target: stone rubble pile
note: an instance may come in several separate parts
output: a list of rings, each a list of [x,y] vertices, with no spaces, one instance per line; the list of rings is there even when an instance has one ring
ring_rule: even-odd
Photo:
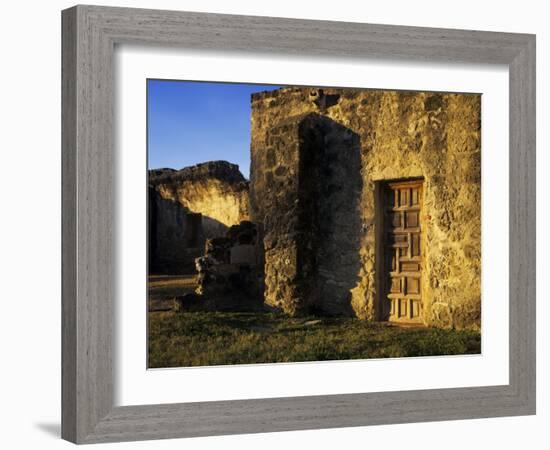
[[[259,265],[257,248],[258,244],[258,233],[256,225],[249,221],[243,221],[238,224],[230,227],[225,236],[206,239],[204,256],[195,259],[198,286],[195,292],[202,297],[206,303],[217,309],[246,309],[251,306],[262,303],[260,287],[258,280],[262,278],[258,271]]]

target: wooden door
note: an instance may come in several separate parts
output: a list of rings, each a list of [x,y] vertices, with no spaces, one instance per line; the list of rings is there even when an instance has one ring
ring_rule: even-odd
[[[415,181],[387,182],[384,194],[384,261],[385,271],[384,275],[385,283],[385,315],[389,321],[398,322],[420,323],[422,311],[422,296],[421,281],[422,263],[421,238],[422,181]]]

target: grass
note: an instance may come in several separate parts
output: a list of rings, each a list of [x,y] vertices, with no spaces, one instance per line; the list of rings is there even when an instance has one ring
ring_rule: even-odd
[[[196,287],[196,274],[188,274],[175,276],[165,275],[149,275],[148,284],[148,310],[165,311],[172,309],[173,305],[173,300],[175,296],[183,295],[194,291]]]
[[[399,357],[474,354],[480,353],[481,339],[479,332],[447,330],[431,328],[410,328],[390,326],[379,323],[371,323],[349,318],[306,318],[294,319],[271,313],[243,313],[193,312],[177,313],[170,311],[149,312],[149,368],[285,362],[336,360]]]
[[[191,275],[167,276],[149,276],[148,285],[148,298],[156,300],[162,300],[171,299],[175,296],[184,294],[189,292],[193,292],[196,287],[196,274],[189,274]]]

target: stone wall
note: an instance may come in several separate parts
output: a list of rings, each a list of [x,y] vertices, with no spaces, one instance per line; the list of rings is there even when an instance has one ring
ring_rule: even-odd
[[[248,192],[248,182],[241,173],[238,166],[224,161],[212,161],[177,170],[169,169],[159,169],[149,171],[149,184],[153,186],[163,198],[173,200],[178,202],[190,211],[202,214],[202,225],[204,234],[206,238],[224,235],[228,227],[249,219]]]
[[[255,216],[263,224],[265,259],[265,300],[268,305],[280,308],[291,314],[314,312],[329,314],[351,313],[350,291],[354,286],[356,274],[359,269],[358,238],[361,224],[357,210],[361,185],[358,135],[323,115],[312,113],[290,117],[267,131],[265,155],[258,154],[262,171],[253,177]],[[342,159],[342,151],[347,153]]]
[[[194,255],[189,252],[189,223],[188,219],[189,211],[174,200],[165,199],[153,188],[149,186],[148,193],[148,247],[149,273],[155,273],[178,272],[184,270],[192,264]]]
[[[251,181],[250,201],[251,219],[263,228],[265,259],[265,302],[293,314],[317,309],[334,314],[354,314],[360,318],[375,319],[382,300],[377,275],[377,234],[376,191],[383,181],[423,177],[422,239],[423,268],[422,273],[423,322],[429,325],[463,328],[480,326],[481,307],[480,138],[481,96],[471,94],[450,94],[342,89],[284,88],[276,91],[254,94],[252,98]]]
[[[262,270],[258,263],[258,233],[255,224],[248,221],[244,221],[239,224],[231,226],[224,237],[208,239],[205,244],[204,255],[195,260],[197,275],[197,287],[196,292],[206,309],[230,311],[263,310],[263,300],[260,283]]]
[[[170,169],[160,169],[150,170],[148,176],[149,190],[148,203],[149,225],[149,273],[169,273],[194,272],[194,259],[201,255],[207,239],[224,235],[231,226],[248,219],[248,182],[240,172],[238,166],[224,161],[213,161],[178,170]]]

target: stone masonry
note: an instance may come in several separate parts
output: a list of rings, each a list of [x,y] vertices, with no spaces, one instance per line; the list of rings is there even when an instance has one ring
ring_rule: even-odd
[[[249,218],[248,193],[248,182],[241,173],[238,166],[224,161],[212,161],[177,170],[169,169],[158,169],[149,171],[149,182],[162,197],[179,203],[190,211],[202,213],[202,226],[205,238],[223,235],[229,227]]]
[[[230,227],[248,219],[248,182],[241,173],[237,165],[222,161],[212,161],[177,170],[171,169],[153,169],[148,172],[148,199],[149,269],[151,273],[188,273],[194,271],[194,259],[202,254],[206,240],[219,236],[224,236]]]
[[[263,245],[265,304],[293,315],[318,312],[324,314],[351,315],[370,320],[381,320],[382,304],[385,300],[384,267],[381,261],[382,242],[386,235],[380,218],[383,213],[379,194],[389,182],[419,180],[422,184],[420,220],[422,322],[427,325],[462,328],[479,328],[481,315],[481,225],[480,221],[481,181],[480,125],[481,96],[474,94],[452,94],[344,89],[285,88],[252,95],[250,219],[258,225]]]

